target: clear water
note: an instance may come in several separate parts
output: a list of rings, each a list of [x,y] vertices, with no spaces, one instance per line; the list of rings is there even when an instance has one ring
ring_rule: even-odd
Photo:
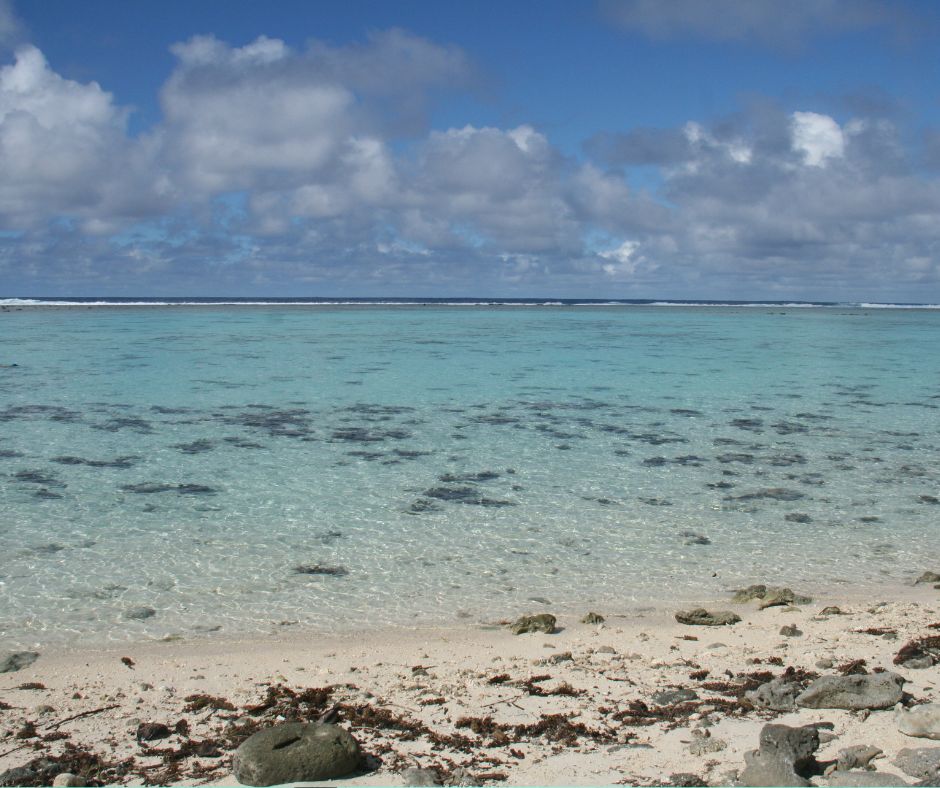
[[[828,308],[318,306],[32,308],[0,313],[0,364],[0,405],[0,646],[184,636],[469,622],[543,609],[614,611],[646,603],[709,598],[748,581],[782,582],[816,590],[841,584],[882,585],[940,565],[940,416],[940,311]],[[127,619],[126,612],[143,605],[156,612],[145,620]],[[345,574],[308,574],[298,567],[343,570]]]

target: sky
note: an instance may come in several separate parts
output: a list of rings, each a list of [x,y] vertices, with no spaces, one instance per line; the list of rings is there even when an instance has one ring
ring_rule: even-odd
[[[88,0],[0,0],[0,296],[383,296],[748,299],[940,303],[940,4],[927,0],[538,0],[442,2],[438,0],[199,0]]]

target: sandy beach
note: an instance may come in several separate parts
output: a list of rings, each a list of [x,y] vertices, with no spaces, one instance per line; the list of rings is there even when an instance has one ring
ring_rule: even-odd
[[[576,617],[559,617],[555,633],[513,634],[505,623],[449,629],[396,630],[330,638],[296,635],[279,639],[149,642],[96,651],[45,653],[25,668],[0,675],[0,774],[7,769],[3,784],[30,784],[25,764],[49,777],[62,772],[79,772],[85,780],[129,784],[234,784],[230,758],[234,749],[254,731],[289,720],[315,720],[331,709],[362,746],[368,769],[340,782],[350,785],[400,785],[419,778],[407,768],[433,769],[443,784],[570,785],[637,784],[734,784],[764,724],[817,725],[821,743],[816,754],[820,772],[830,771],[845,749],[867,744],[883,752],[867,763],[869,782],[840,782],[840,773],[812,777],[813,784],[914,784],[919,780],[894,763],[902,750],[930,746],[932,741],[900,733],[895,709],[856,710],[801,708],[781,712],[759,707],[744,693],[783,675],[805,688],[821,675],[860,675],[892,670],[904,678],[905,705],[940,701],[938,667],[910,668],[895,663],[904,644],[939,634],[940,594],[931,582],[883,590],[876,598],[818,598],[809,603],[759,607],[761,602],[702,601],[707,609],[733,611],[743,620],[728,626],[696,626],[677,623],[674,609],[636,611],[620,616],[600,610],[604,623],[583,623]]]

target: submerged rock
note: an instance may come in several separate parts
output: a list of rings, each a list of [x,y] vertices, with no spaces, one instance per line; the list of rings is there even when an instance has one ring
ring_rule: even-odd
[[[826,708],[856,710],[867,709],[887,709],[901,701],[903,694],[902,689],[905,679],[891,671],[878,674],[837,676],[826,676],[816,680],[796,698],[797,705],[808,708]]]
[[[738,615],[730,611],[721,611],[711,612],[703,608],[693,609],[695,610],[684,611],[680,611],[675,614],[675,619],[680,623],[688,625],[707,626],[719,626],[736,624],[742,620]]]
[[[139,606],[125,611],[124,618],[132,620],[144,620],[156,616],[157,611],[151,607],[143,606]]]
[[[241,783],[253,786],[267,786],[287,783],[319,781],[343,777],[361,768],[363,760],[358,743],[346,730],[335,725],[316,723],[287,723],[262,730],[252,735],[239,746],[233,757],[232,765],[235,778]]]
[[[928,703],[906,710],[902,708],[897,710],[895,717],[899,731],[907,736],[940,740],[940,703]]]
[[[307,575],[333,576],[338,577],[346,576],[350,573],[345,567],[339,566],[331,566],[316,564],[311,565],[299,565],[294,567],[292,571],[296,574]]]
[[[17,671],[34,663],[39,658],[39,653],[28,651],[11,652],[0,661],[0,673],[13,672]]]
[[[542,632],[547,634],[551,634],[555,632],[556,618],[552,614],[542,613],[542,614],[522,616],[515,621],[511,626],[512,633],[517,635],[535,632]]]
[[[915,585],[922,583],[935,583],[940,582],[940,574],[934,573],[936,572],[926,571],[915,581]]]

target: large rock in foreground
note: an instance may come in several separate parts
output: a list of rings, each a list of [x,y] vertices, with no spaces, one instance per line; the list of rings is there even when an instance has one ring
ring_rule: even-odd
[[[287,723],[257,732],[240,745],[233,756],[233,774],[240,783],[253,786],[268,786],[286,783],[320,781],[346,776],[360,768],[362,763],[362,757],[358,743],[347,731],[335,725],[316,723]]]
[[[891,671],[869,675],[825,676],[815,681],[796,698],[796,704],[801,707],[821,709],[825,708],[854,710],[871,709],[888,709],[901,701],[903,695],[902,688],[905,679]]]
[[[769,724],[761,730],[759,738],[759,749],[745,754],[746,765],[739,777],[742,786],[810,786],[809,777],[816,773],[817,767],[814,754],[820,744],[818,730],[813,725],[795,728],[783,725]]]

